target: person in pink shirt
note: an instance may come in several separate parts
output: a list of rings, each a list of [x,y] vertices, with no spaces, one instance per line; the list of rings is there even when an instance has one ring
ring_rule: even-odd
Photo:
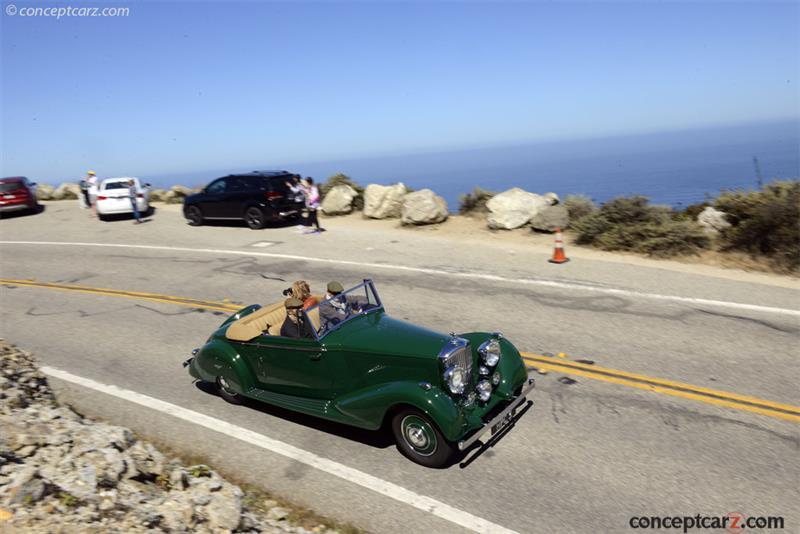
[[[320,227],[317,215],[317,211],[320,206],[320,194],[318,188],[311,177],[307,177],[302,181],[304,189],[306,206],[308,213],[308,223],[310,227],[313,223],[315,227],[314,233],[318,233],[325,230]]]

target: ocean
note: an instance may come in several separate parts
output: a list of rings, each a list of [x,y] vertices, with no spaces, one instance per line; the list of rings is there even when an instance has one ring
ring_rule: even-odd
[[[561,197],[571,194],[584,194],[599,203],[621,195],[640,194],[649,197],[652,203],[681,207],[702,201],[727,189],[756,189],[760,180],[764,183],[777,179],[800,179],[800,121],[780,121],[734,126],[656,133],[577,141],[567,141],[329,161],[264,164],[260,169],[285,169],[313,177],[319,182],[338,172],[345,173],[360,184],[402,182],[415,189],[429,188],[445,198],[452,213],[458,210],[459,196],[472,190],[476,186],[498,192],[515,186],[537,193],[555,192]],[[231,169],[146,177],[155,187],[179,183],[192,186],[208,183],[213,178],[234,172],[255,170],[232,165]]]

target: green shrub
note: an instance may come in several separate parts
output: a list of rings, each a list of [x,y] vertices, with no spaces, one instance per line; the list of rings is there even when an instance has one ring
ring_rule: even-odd
[[[460,202],[459,213],[463,215],[468,214],[482,214],[487,212],[486,203],[498,193],[486,190],[479,187],[475,187],[472,192],[464,194],[459,197]]]
[[[786,271],[796,271],[800,269],[800,180],[774,181],[758,191],[732,191],[721,194],[714,203],[716,208],[726,213],[731,227],[722,231],[721,238],[723,249],[744,251],[754,255],[769,257],[776,268]]]
[[[319,185],[319,189],[322,200],[332,188],[338,185],[349,185],[357,192],[357,196],[353,200],[353,206],[354,210],[363,210],[364,200],[363,198],[364,188],[355,182],[348,176],[342,173],[338,173],[331,176],[323,183]]]
[[[588,196],[582,195],[568,195],[562,203],[568,211],[570,224],[573,224],[579,220],[595,211],[597,209],[593,201]]]
[[[680,255],[692,254],[709,246],[710,240],[701,227],[693,221],[677,220],[672,209],[662,206],[650,206],[646,197],[634,196],[617,198],[603,204],[600,208],[581,218],[572,227],[577,232],[576,243],[614,251],[618,250],[639,252],[654,256],[666,257]]]
[[[710,201],[703,201],[705,202],[695,204],[691,204],[687,206],[681,211],[679,213],[680,218],[687,220],[697,220],[698,215],[707,207],[711,206]]]

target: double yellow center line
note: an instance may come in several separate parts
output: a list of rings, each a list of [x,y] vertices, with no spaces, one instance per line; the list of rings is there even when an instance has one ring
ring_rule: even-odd
[[[598,366],[550,356],[522,352],[522,357],[529,365],[538,369],[598,380],[715,405],[800,423],[800,407],[692,385]],[[0,285],[40,288],[108,296],[123,297],[195,308],[234,313],[242,307],[234,303],[203,300],[150,293],[58,283],[39,282],[32,280],[4,279],[0,278]]]

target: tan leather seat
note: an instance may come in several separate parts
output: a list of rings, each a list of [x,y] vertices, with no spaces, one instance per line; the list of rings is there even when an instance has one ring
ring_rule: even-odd
[[[286,310],[283,301],[272,305],[266,306],[230,324],[226,332],[226,338],[235,341],[248,341],[257,337],[266,331],[270,336],[280,336],[281,327],[286,317]],[[319,308],[317,307],[307,313],[315,330],[319,330],[320,325]],[[317,296],[320,303],[324,297]]]
[[[282,301],[272,305],[263,307],[256,311],[230,324],[226,332],[226,338],[236,341],[248,341],[260,335],[265,331],[268,331],[269,335],[279,335],[281,326],[286,316],[286,310]]]

